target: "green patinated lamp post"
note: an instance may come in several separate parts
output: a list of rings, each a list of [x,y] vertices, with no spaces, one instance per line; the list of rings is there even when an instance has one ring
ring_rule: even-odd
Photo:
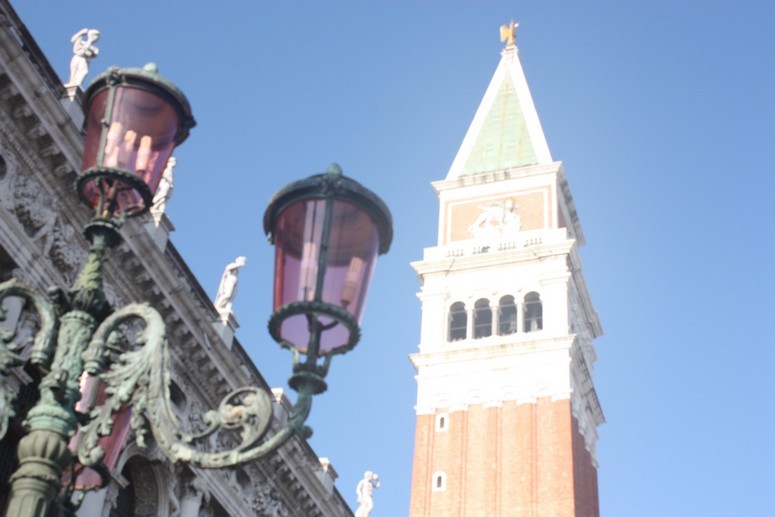
[[[359,324],[369,283],[378,255],[387,252],[393,235],[389,210],[379,198],[332,165],[327,172],[292,184],[275,194],[264,216],[264,228],[276,250],[273,314],[268,325],[273,339],[293,352],[293,372],[288,384],[299,394],[288,421],[276,434],[264,439],[272,417],[272,398],[263,390],[253,386],[240,388],[225,396],[218,409],[203,415],[208,429],[196,435],[186,434],[174,414],[169,392],[168,345],[164,323],[158,312],[146,304],[132,304],[114,311],[104,297],[102,271],[107,250],[120,242],[119,230],[124,220],[147,212],[173,147],[183,142],[195,123],[185,96],[174,85],[160,76],[153,64],[141,69],[110,69],[96,79],[85,94],[86,134],[82,174],[75,185],[82,200],[96,212],[83,231],[91,246],[88,259],[69,293],[53,287],[46,296],[15,280],[0,284],[0,317],[4,297],[15,296],[25,299],[38,313],[42,324],[34,339],[29,362],[41,372],[38,403],[27,413],[24,424],[28,432],[18,445],[19,467],[12,477],[7,516],[46,516],[57,497],[67,512],[73,512],[72,491],[99,488],[109,481],[110,462],[106,460],[106,449],[122,445],[130,426],[140,447],[144,445],[145,428],[149,426],[158,446],[172,462],[181,461],[203,468],[228,467],[259,458],[277,449],[293,435],[310,436],[310,429],[303,425],[311,409],[311,397],[326,390],[325,377],[333,355],[351,350],[360,338]],[[11,334],[0,336],[0,397],[5,403],[0,410],[0,439],[6,432],[14,396],[5,380],[13,368],[25,364]],[[241,442],[230,450],[204,451],[196,441],[222,431],[238,431]],[[144,323],[133,349],[118,351],[115,343],[121,325],[134,319]],[[95,408],[82,408],[84,387],[101,382],[106,400]],[[97,473],[97,484],[84,483],[86,469]]]

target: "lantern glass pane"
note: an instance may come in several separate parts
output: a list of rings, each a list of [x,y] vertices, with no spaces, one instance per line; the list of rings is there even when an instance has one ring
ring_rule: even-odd
[[[312,199],[296,202],[285,209],[278,217],[274,231],[276,247],[274,309],[298,301],[320,301],[345,309],[360,323],[369,283],[375,266],[379,245],[379,237],[377,227],[370,215],[357,205],[341,200]],[[300,315],[289,318],[283,322],[280,334],[304,353],[311,334],[306,316]],[[325,354],[347,343],[349,338],[349,329],[329,318],[319,317],[322,326],[333,324],[331,328],[322,332],[319,354]],[[322,233],[329,204],[331,212],[330,230],[327,237]]]
[[[136,175],[147,184],[152,194],[156,191],[168,159],[173,150],[180,125],[180,120],[177,112],[169,100],[145,89],[124,85],[116,86],[112,112],[109,120],[102,124],[108,112],[109,87],[95,94],[90,103],[86,122],[87,136],[82,167],[84,171],[96,166],[117,169]],[[84,189],[84,196],[95,206],[100,195],[112,203],[116,214],[143,208],[141,196],[127,183],[113,179],[88,182]]]

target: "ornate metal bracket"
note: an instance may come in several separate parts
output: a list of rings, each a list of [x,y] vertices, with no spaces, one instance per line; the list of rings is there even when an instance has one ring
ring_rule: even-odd
[[[32,340],[30,359],[31,363],[45,371],[50,367],[56,344],[57,321],[54,305],[47,299],[33,288],[15,279],[0,284],[0,320],[6,320],[6,311],[2,302],[9,297],[17,297],[22,298],[34,308],[40,319],[40,328]],[[23,365],[24,361],[20,353],[27,343],[13,342],[17,334],[12,330],[0,329],[0,377],[4,378],[0,386],[0,439],[5,435],[10,419],[15,415],[12,406],[16,393],[10,390],[8,383],[5,379],[9,376],[13,368]],[[53,289],[50,293],[52,298],[57,299],[61,292]]]
[[[163,320],[157,311],[146,304],[131,304],[113,313],[99,326],[83,356],[86,371],[92,375],[97,375],[105,385],[106,401],[91,412],[89,423],[82,428],[78,448],[79,461],[86,466],[97,466],[105,453],[99,443],[101,437],[110,435],[114,423],[113,414],[128,406],[132,408],[131,427],[134,431],[138,446],[145,446],[145,424],[146,420],[158,446],[172,462],[183,461],[201,468],[217,468],[235,465],[261,457],[275,450],[295,434],[308,435],[309,429],[303,426],[311,408],[312,393],[302,389],[288,423],[274,435],[262,441],[272,419],[272,399],[264,390],[254,387],[245,387],[235,390],[224,397],[218,408],[202,415],[207,428],[199,434],[187,434],[182,428],[173,410],[169,388],[170,383],[168,342]],[[121,324],[134,319],[141,319],[146,326],[137,336],[135,349],[121,353],[108,367],[111,352],[110,337]],[[239,437],[239,443],[230,449],[214,452],[203,451],[197,442],[223,430]]]

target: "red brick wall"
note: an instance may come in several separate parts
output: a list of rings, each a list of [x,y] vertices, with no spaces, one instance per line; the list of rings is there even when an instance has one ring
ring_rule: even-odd
[[[575,503],[578,516],[583,517],[589,516],[596,517],[600,515],[599,506],[599,498],[597,476],[597,471],[592,462],[591,454],[586,450],[583,437],[578,430],[578,421],[573,417],[573,443],[575,491]]]
[[[413,466],[411,496],[410,501],[410,515],[415,516],[430,515],[428,505],[430,501],[429,497],[431,469],[431,454],[433,426],[434,416],[424,414],[417,417]]]
[[[597,472],[586,449],[576,421],[572,418],[569,400],[554,401],[545,397],[534,404],[504,403],[502,407],[469,406],[468,410],[448,413],[446,432],[435,431],[435,415],[419,415],[417,422],[410,513],[411,517],[466,516],[472,517],[517,516],[597,517],[599,513],[597,487]],[[432,492],[433,472],[446,472],[446,490]]]

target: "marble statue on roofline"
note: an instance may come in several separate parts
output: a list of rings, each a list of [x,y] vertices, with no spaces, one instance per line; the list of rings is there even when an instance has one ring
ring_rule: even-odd
[[[89,62],[98,55],[99,49],[93,44],[100,39],[100,32],[96,29],[86,29],[85,27],[72,36],[71,41],[73,44],[73,56],[70,63],[70,77],[65,86],[70,87],[77,86],[81,86],[89,70]]]
[[[232,312],[232,305],[237,292],[238,272],[246,263],[246,259],[243,255],[235,259],[235,261],[227,265],[223,273],[220,285],[215,299],[214,304],[219,313],[228,313]]]
[[[166,212],[166,205],[169,199],[171,198],[174,186],[174,169],[176,166],[177,162],[175,157],[170,157],[164,170],[158,187],[153,199],[151,210],[152,213],[159,216]]]
[[[379,488],[380,486],[379,476],[371,471],[366,471],[362,480],[360,480],[356,488],[357,498],[359,505],[355,513],[355,517],[369,517],[370,514],[374,506],[373,499],[373,492],[375,488]]]

